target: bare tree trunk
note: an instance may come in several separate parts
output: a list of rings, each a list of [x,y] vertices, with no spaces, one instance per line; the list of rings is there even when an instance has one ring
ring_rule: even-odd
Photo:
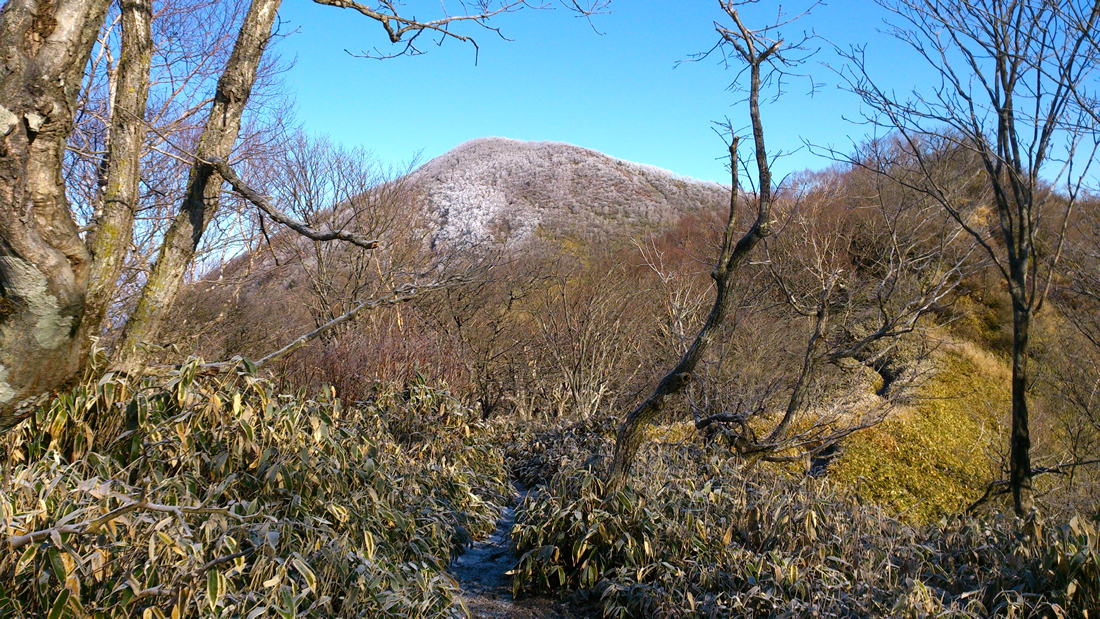
[[[100,327],[115,293],[120,273],[131,243],[134,220],[139,198],[140,164],[146,134],[145,115],[150,83],[150,70],[153,48],[151,32],[152,12],[151,0],[124,0],[121,5],[122,42],[108,144],[106,184],[100,206],[93,219],[88,245],[94,259],[89,280],[84,322],[87,326],[82,357],[86,358],[94,337],[99,335]]]
[[[680,392],[690,381],[694,371],[714,336],[715,329],[724,321],[729,309],[733,274],[742,264],[756,245],[770,234],[772,197],[772,184],[759,105],[763,65],[775,58],[782,62],[783,39],[773,40],[766,37],[775,27],[754,31],[747,28],[740,19],[737,8],[743,3],[722,0],[719,4],[735,23],[736,30],[715,26],[725,42],[732,46],[748,65],[749,83],[748,101],[757,168],[757,218],[749,230],[734,244],[738,187],[738,139],[735,135],[729,148],[732,182],[728,218],[720,255],[711,274],[716,286],[716,297],[712,309],[690,348],[685,352],[680,361],[659,383],[653,393],[629,414],[619,430],[612,467],[604,491],[611,494],[622,488],[628,479],[634,459],[644,440],[645,428],[658,420],[667,398]]]
[[[217,212],[223,178],[212,163],[215,159],[228,160],[238,135],[243,112],[253,87],[257,69],[269,39],[281,0],[253,0],[230,58],[218,84],[213,105],[195,154],[196,160],[190,172],[187,192],[179,214],[167,232],[156,263],[134,312],[130,318],[112,364],[113,369],[129,372],[137,371],[146,363],[146,356],[139,345],[155,340],[183,282],[186,271],[191,264],[204,231]]]
[[[1033,506],[1032,475],[1027,395],[1028,369],[1028,346],[1031,311],[1026,305],[1018,303],[1014,297],[1013,302],[1013,311],[1012,390],[1012,418],[1010,444],[1010,486],[1012,493],[1014,510],[1021,518],[1031,511]]]
[[[781,421],[769,435],[764,444],[768,445],[775,444],[781,441],[797,415],[805,404],[807,391],[816,366],[820,359],[820,350],[824,342],[825,333],[828,317],[827,296],[830,291],[826,288],[822,295],[822,302],[815,315],[815,330],[808,343],[804,355],[802,369],[789,397],[787,406]]]
[[[732,182],[729,215],[721,255],[712,274],[716,287],[716,297],[712,309],[690,348],[685,352],[680,361],[659,383],[653,393],[630,413],[619,430],[612,467],[606,486],[606,492],[610,493],[622,488],[628,479],[633,461],[644,440],[645,428],[659,419],[667,398],[679,392],[690,382],[691,376],[714,336],[714,331],[724,320],[728,312],[732,285],[731,275],[738,268],[758,242],[768,235],[770,219],[770,196],[766,201],[759,195],[758,218],[749,231],[734,246],[733,241],[736,221],[737,175],[737,137],[730,147]],[[762,149],[757,156],[763,158]],[[762,136],[758,143],[763,146]]]
[[[67,138],[70,134],[83,72],[110,0],[61,0],[51,3],[28,0],[9,0],[0,15],[0,52],[5,60],[0,68],[0,315],[0,432],[19,421],[13,415],[24,400],[64,384],[79,370],[85,296],[91,258],[70,213],[61,172]]]

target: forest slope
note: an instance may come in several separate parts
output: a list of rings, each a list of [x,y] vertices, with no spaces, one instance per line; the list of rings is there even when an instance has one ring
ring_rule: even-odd
[[[728,189],[716,183],[693,180],[656,167],[619,160],[586,148],[555,142],[527,142],[502,138],[484,138],[469,141],[421,166],[406,177],[392,180],[389,185],[402,184],[402,190],[377,189],[379,196],[364,197],[362,205],[344,206],[314,215],[317,226],[344,226],[382,240],[382,249],[371,253],[341,243],[318,243],[288,232],[272,235],[264,243],[214,269],[190,287],[178,303],[177,314],[184,327],[171,342],[184,351],[211,359],[234,354],[257,355],[343,312],[352,298],[361,298],[431,270],[432,263],[465,263],[476,256],[497,255],[496,262],[553,260],[564,246],[622,243],[671,228],[686,215],[711,214],[728,202]],[[466,279],[482,277],[465,273]]]

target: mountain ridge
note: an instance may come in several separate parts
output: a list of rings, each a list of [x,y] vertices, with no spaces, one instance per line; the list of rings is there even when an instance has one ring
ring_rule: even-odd
[[[437,224],[432,244],[471,245],[497,240],[508,247],[518,247],[537,237],[576,237],[598,240],[624,235],[636,235],[668,225],[686,214],[727,202],[729,189],[717,183],[689,178],[655,166],[618,159],[591,149],[556,141],[525,141],[499,137],[486,137],[470,140],[428,162],[410,174],[410,180],[422,189],[431,215]]]

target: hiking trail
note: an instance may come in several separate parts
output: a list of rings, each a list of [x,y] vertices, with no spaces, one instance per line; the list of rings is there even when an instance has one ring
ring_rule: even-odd
[[[462,598],[474,619],[564,619],[568,617],[555,601],[543,598],[516,600],[512,597],[511,578],[505,573],[513,568],[518,559],[512,552],[510,536],[515,519],[515,510],[532,491],[513,481],[518,495],[510,504],[503,508],[496,529],[488,538],[474,543],[451,563],[449,571],[462,587]]]

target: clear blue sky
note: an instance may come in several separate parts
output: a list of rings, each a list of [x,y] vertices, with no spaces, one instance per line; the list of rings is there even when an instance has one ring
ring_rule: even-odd
[[[723,17],[716,0],[681,0],[674,2],[613,0],[611,13],[593,18],[598,35],[587,22],[564,10],[526,11],[493,18],[510,42],[489,32],[460,26],[461,32],[476,35],[481,48],[476,64],[473,47],[451,40],[440,46],[424,40],[425,55],[378,61],[348,55],[371,50],[392,51],[380,25],[353,12],[292,0],[282,8],[283,30],[297,31],[279,44],[280,54],[297,62],[285,78],[298,103],[298,118],[310,132],[327,135],[347,145],[368,147],[385,162],[400,163],[422,150],[425,161],[470,139],[487,136],[560,141],[601,151],[615,157],[665,168],[689,177],[729,182],[721,158],[725,148],[712,129],[712,122],[729,116],[736,126],[748,125],[747,106],[737,103],[743,96],[726,90],[736,72],[722,68],[717,57],[696,63],[675,64],[709,48],[718,40],[712,22]],[[837,89],[838,79],[824,64],[840,62],[825,40],[820,54],[804,67],[824,86],[810,99],[806,80],[792,82],[787,96],[763,109],[770,151],[799,149],[803,141],[843,146],[864,135],[866,128],[843,120],[860,116],[855,96]],[[907,67],[905,49],[880,30],[885,12],[870,0],[832,0],[795,25],[789,39],[809,28],[836,44],[867,43],[884,82],[900,91],[911,90],[916,79]],[[825,167],[829,163],[803,150],[777,163],[779,175],[796,169]],[[750,26],[774,18],[777,4],[766,0],[742,11]],[[438,17],[438,1],[409,0],[407,13],[423,17]],[[791,11],[806,6],[792,2]]]

